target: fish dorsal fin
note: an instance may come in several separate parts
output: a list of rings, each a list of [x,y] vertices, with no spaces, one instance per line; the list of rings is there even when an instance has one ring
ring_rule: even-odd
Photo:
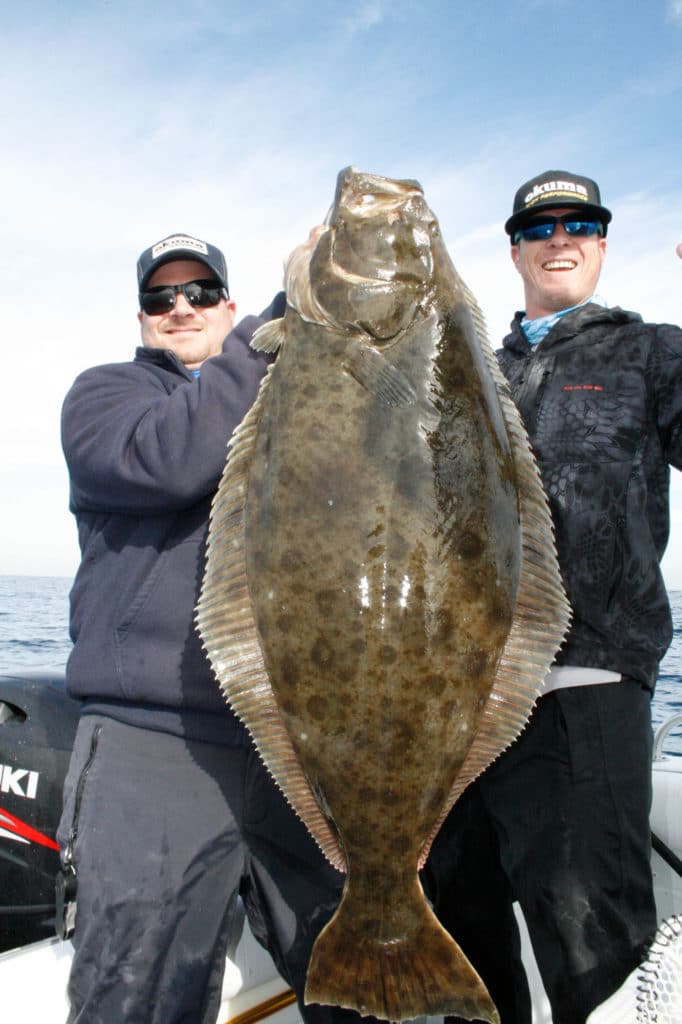
[[[526,726],[543,688],[545,678],[570,623],[571,610],[562,585],[556,553],[551,515],[537,465],[519,413],[511,397],[509,386],[488,341],[484,318],[472,294],[464,287],[482,353],[494,381],[511,446],[516,474],[521,534],[521,566],[512,627],[503,650],[493,686],[481,715],[478,732],[461,768],[448,800],[421,853],[420,866],[425,862],[432,843],[450,809],[467,786],[473,781],[516,740]]]
[[[195,617],[199,634],[225,699],[249,732],[265,765],[294,811],[303,821],[327,859],[339,870],[346,871],[345,859],[335,832],[321,812],[292,747],[270,684],[255,623],[248,586],[244,537],[248,474],[265,399],[276,364],[272,364],[263,381],[256,401],[229,441],[229,457],[212,505],[209,530],[206,567]]]

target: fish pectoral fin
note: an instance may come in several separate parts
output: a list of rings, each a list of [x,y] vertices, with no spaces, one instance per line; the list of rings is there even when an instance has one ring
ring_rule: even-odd
[[[270,321],[258,328],[251,339],[250,346],[254,351],[268,353],[276,353],[284,341],[285,334],[283,317],[275,320]]]
[[[382,353],[356,340],[347,349],[344,367],[357,382],[384,404],[390,406],[402,406],[415,404],[417,398],[417,394],[412,384],[405,374],[391,363]]]

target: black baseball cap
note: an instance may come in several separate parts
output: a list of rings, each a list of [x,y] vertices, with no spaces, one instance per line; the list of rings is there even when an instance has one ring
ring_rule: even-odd
[[[175,233],[157,242],[142,252],[137,262],[137,275],[139,292],[144,290],[151,276],[157,268],[166,263],[181,259],[191,259],[204,263],[229,294],[227,270],[225,258],[221,250],[211,244],[184,233]]]
[[[518,228],[525,225],[539,211],[555,208],[576,208],[600,221],[604,227],[604,236],[612,216],[611,212],[601,204],[601,198],[599,188],[595,181],[589,178],[569,172],[558,170],[548,170],[532,178],[519,187],[515,195],[512,216],[505,222],[505,231],[512,237]]]

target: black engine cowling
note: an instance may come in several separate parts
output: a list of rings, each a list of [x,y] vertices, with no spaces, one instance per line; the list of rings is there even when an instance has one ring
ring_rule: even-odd
[[[54,935],[55,879],[59,866],[56,832],[61,814],[63,785],[77,727],[79,704],[65,694],[63,673],[20,673],[0,676],[0,952]]]

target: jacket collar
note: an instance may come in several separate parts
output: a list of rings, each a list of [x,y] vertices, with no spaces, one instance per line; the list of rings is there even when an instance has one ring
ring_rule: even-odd
[[[170,350],[157,349],[143,346],[137,346],[135,353],[135,361],[149,363],[156,365],[180,374],[187,379],[194,379],[193,375],[184,365],[178,357]]]
[[[561,317],[536,348],[545,350],[578,334],[587,327],[600,323],[616,325],[630,322],[641,321],[641,315],[616,307],[609,308],[593,303],[588,303]],[[519,354],[527,355],[533,346],[529,343],[521,326],[521,322],[525,314],[524,311],[517,311],[511,324],[511,332],[503,339],[503,346]]]

